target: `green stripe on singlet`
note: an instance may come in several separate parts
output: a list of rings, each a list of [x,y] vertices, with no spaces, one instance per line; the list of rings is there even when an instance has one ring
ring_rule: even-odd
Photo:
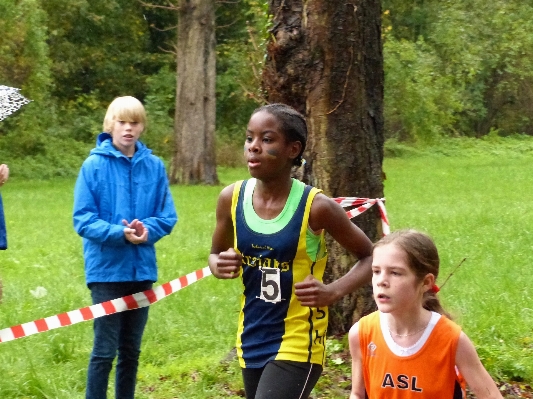
[[[275,219],[266,220],[259,217],[254,210],[252,201],[254,189],[257,181],[254,177],[247,181],[244,193],[243,208],[246,222],[251,229],[262,234],[273,234],[278,232],[288,224],[295,212],[305,189],[305,183],[292,178],[292,184],[288,199],[281,213]],[[325,255],[325,244],[322,234],[315,235],[307,225],[306,237],[307,253],[312,260],[319,259]]]

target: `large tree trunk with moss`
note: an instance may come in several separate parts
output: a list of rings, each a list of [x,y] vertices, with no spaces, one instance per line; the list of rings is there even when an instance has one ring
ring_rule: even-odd
[[[295,107],[307,117],[309,128],[309,142],[304,156],[307,162],[301,176],[306,182],[324,190],[325,194],[332,197],[348,196],[378,198],[383,196],[382,168],[383,154],[383,65],[379,0],[353,0],[349,2],[337,0],[269,0],[270,13],[273,17],[272,38],[268,45],[266,62],[263,74],[263,88],[269,102],[283,102]],[[329,334],[343,334],[360,317],[374,309],[370,285],[350,295],[331,307]],[[354,258],[329,237],[329,259],[324,282],[332,281],[345,274],[354,263]],[[378,208],[374,207],[353,220],[373,242],[382,235]]]
[[[215,148],[215,121],[216,113],[215,90],[216,70],[215,47],[215,23],[214,2],[210,0],[180,0],[178,7],[177,64],[177,87],[174,131],[175,135],[175,147],[170,169],[169,177],[170,183],[195,184],[203,183],[210,184],[218,184],[218,179],[216,171]]]

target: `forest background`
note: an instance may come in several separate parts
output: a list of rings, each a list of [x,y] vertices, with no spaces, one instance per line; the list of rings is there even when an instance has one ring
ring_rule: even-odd
[[[0,123],[0,159],[10,164],[13,177],[40,178],[75,175],[100,130],[105,108],[114,97],[128,94],[136,96],[145,103],[150,116],[149,133],[143,139],[161,158],[168,159],[172,150],[176,79],[175,47],[177,11],[144,6],[140,1],[122,0],[1,0],[0,5],[0,84],[21,88],[21,93],[32,100],[22,111]],[[533,5],[519,0],[486,2],[479,0],[438,1],[434,0],[382,0],[382,22],[385,74],[385,132],[388,149],[394,150],[399,142],[419,146],[437,141],[443,137],[480,137],[491,135],[533,134],[533,32]],[[217,70],[217,161],[219,165],[235,165],[234,149],[241,146],[241,135],[251,111],[261,102],[260,75],[269,26],[266,1],[241,0],[230,2],[218,2],[216,10]],[[165,6],[167,1],[157,0],[150,4]]]
[[[176,12],[162,8],[147,7],[134,0],[0,0],[0,84],[17,87],[33,102],[0,123],[0,162],[10,164],[12,183],[5,188],[32,186],[35,179],[49,179],[42,186],[65,186],[55,202],[64,208],[65,193],[70,192],[71,178],[66,183],[57,177],[74,178],[100,130],[106,107],[115,96],[131,94],[143,101],[149,113],[149,128],[142,140],[165,160],[169,160],[172,151],[176,80],[175,40]],[[402,160],[390,160],[397,154],[415,155],[427,145],[446,155],[457,141],[480,153],[501,152],[501,158],[511,158],[500,137],[514,136],[512,153],[530,153],[530,141],[521,139],[533,135],[533,5],[522,1],[438,0],[382,0],[382,28],[385,76],[384,110],[386,151],[392,170],[402,170]],[[242,150],[243,133],[251,111],[262,102],[261,71],[270,27],[266,1],[238,0],[217,2],[217,69],[217,162],[219,166],[237,166],[241,161],[234,155]],[[505,325],[525,338],[513,349],[488,328],[472,328],[468,318],[463,325],[473,331],[482,330],[485,335],[476,338],[485,345],[481,352],[484,362],[498,379],[531,380],[531,333],[522,323]],[[504,238],[483,227],[488,224],[486,212],[479,210],[479,228],[493,239],[509,243],[515,240],[517,222],[504,215],[501,223],[510,229]],[[404,183],[413,196],[417,188],[426,189],[422,172],[428,166],[423,159]],[[508,191],[519,193],[503,175],[493,181],[509,183],[495,199],[492,209],[509,202]],[[464,164],[452,157],[442,173],[467,173],[472,167],[467,159]],[[28,195],[28,204],[21,212],[43,202],[49,194],[46,190],[42,198]],[[57,339],[53,355],[75,346]],[[507,175],[520,176],[528,165],[525,160]],[[456,218],[471,220],[479,209],[474,207]],[[21,321],[14,311],[4,322],[4,327]],[[44,377],[27,389],[42,392]],[[484,177],[496,171],[485,166],[475,175]],[[494,274],[494,288],[508,272],[501,267],[502,275]],[[394,213],[394,190],[389,186],[387,195]],[[440,223],[455,228],[447,212]],[[72,253],[79,257],[79,240],[75,236]],[[21,378],[12,378],[12,391],[17,392]],[[480,191],[456,200],[466,204]],[[83,376],[77,376],[75,390],[82,390]],[[414,215],[420,210],[414,204],[405,214]],[[456,297],[467,290],[474,295],[467,281]],[[423,202],[443,206],[443,198]],[[205,250],[196,249],[198,259],[205,259]],[[453,182],[472,181],[459,174]],[[525,202],[520,202],[521,219],[526,213]],[[402,225],[401,217],[395,216],[394,226]],[[165,6],[166,0],[157,0],[150,3]],[[488,141],[502,149],[486,148]],[[485,187],[496,187],[485,183],[480,177],[479,184]],[[68,221],[62,224],[70,230],[64,235],[72,235]],[[524,262],[522,254],[507,248]],[[25,203],[21,197],[15,199],[18,205]],[[86,355],[82,366],[75,369],[84,371]],[[9,359],[21,360],[7,352]],[[220,188],[212,187],[214,197]],[[482,243],[473,237],[469,242]],[[526,176],[517,180],[525,184]],[[77,351],[68,358],[79,357]],[[515,266],[519,260],[508,261]],[[523,198],[528,198],[525,186]]]

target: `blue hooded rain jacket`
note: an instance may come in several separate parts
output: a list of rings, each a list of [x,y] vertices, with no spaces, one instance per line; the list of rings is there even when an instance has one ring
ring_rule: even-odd
[[[130,160],[112,145],[112,137],[107,133],[102,133],[98,136],[97,144],[83,164],[77,179],[74,195],[73,221],[75,230],[83,239],[86,282],[112,282],[157,281],[156,257],[154,244],[164,236],[170,234],[177,220],[177,216],[169,188],[165,168],[161,160],[157,157],[141,142],[136,142],[136,152]],[[125,240],[123,218],[129,222],[135,219],[140,220],[148,230],[148,242],[136,245]]]

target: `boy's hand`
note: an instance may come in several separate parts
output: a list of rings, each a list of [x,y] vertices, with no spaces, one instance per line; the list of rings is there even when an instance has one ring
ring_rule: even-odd
[[[136,229],[135,230],[137,236],[141,236],[143,234],[144,230],[146,230],[142,222],[137,219],[134,219],[130,224],[127,220],[123,219],[122,222],[124,225],[132,229]]]
[[[233,279],[239,277],[240,275],[242,263],[242,255],[237,253],[233,248],[229,248],[228,250],[220,253],[217,258],[216,263],[215,269],[213,274],[220,279]]]
[[[125,219],[121,222],[126,226],[124,229],[124,235],[126,239],[130,242],[134,244],[138,244],[146,242],[148,239],[148,229],[144,226],[142,222],[136,219],[135,219],[130,223]]]

